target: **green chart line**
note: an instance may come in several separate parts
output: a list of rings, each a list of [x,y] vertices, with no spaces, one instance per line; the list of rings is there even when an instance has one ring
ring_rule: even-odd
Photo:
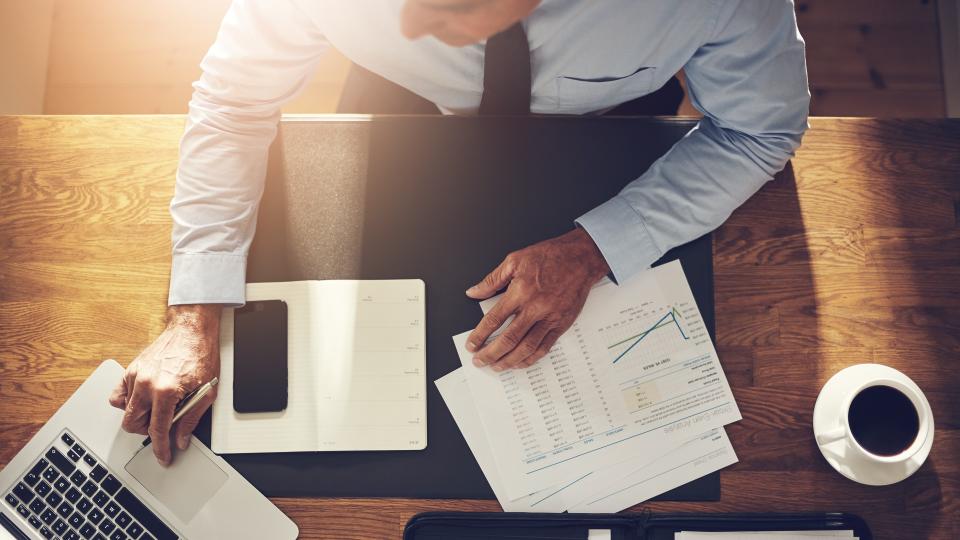
[[[613,360],[614,365],[622,358],[648,335],[656,329],[675,324],[677,328],[684,340],[689,339],[683,331],[677,319],[679,313],[676,309],[676,307],[672,307],[670,311],[660,319],[650,328],[636,335],[627,338],[621,341],[608,346],[609,350],[631,340],[635,340],[631,345]]]

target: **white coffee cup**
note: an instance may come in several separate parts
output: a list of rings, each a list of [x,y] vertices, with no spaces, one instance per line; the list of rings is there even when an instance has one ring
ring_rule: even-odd
[[[933,420],[931,408],[926,398],[918,386],[905,375],[891,368],[886,368],[897,373],[898,377],[872,377],[846,388],[839,411],[839,426],[826,432],[816,434],[816,441],[822,446],[844,439],[852,452],[861,458],[877,464],[892,464],[903,463],[920,452],[929,437],[932,438],[933,430],[931,429]],[[885,386],[895,389],[908,398],[917,413],[918,421],[918,430],[912,443],[899,453],[892,455],[882,455],[874,453],[863,447],[853,434],[850,425],[849,414],[854,398],[866,389],[875,386]]]

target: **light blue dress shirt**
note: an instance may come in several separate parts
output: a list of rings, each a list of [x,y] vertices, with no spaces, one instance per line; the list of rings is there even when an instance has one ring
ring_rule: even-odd
[[[531,111],[543,114],[592,114],[653,92],[683,68],[692,104],[705,115],[699,124],[642,175],[613,198],[576,220],[594,239],[619,283],[642,271],[671,248],[713,230],[785,165],[800,143],[807,124],[809,100],[804,43],[798,31],[792,0],[544,0],[524,22],[530,44],[532,71]],[[202,62],[202,77],[194,84],[172,206],[174,248],[169,303],[244,303],[246,257],[255,229],[257,207],[262,193],[268,148],[275,135],[281,106],[305,87],[330,43],[353,61],[434,102],[445,114],[475,114],[483,91],[483,43],[455,49],[431,37],[410,41],[400,35],[399,12],[403,0],[235,0],[225,17],[216,40]]]

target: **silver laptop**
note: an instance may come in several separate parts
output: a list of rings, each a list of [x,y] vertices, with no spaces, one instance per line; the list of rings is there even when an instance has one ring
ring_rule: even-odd
[[[81,540],[152,540],[236,538],[295,539],[299,528],[233,468],[194,437],[187,451],[175,451],[173,464],[165,469],[156,462],[151,449],[142,447],[143,436],[127,433],[120,428],[123,412],[110,406],[106,399],[125,371],[116,361],[104,361],[59,410],[0,473],[0,538]]]

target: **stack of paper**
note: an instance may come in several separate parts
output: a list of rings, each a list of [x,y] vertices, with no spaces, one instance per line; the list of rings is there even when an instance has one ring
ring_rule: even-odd
[[[679,262],[673,262],[643,273],[620,287],[603,280],[593,288],[578,319],[545,357],[528,369],[497,372],[488,367],[476,368],[464,345],[469,332],[453,337],[463,366],[435,382],[503,508],[508,511],[569,512],[616,512],[738,461],[723,427],[741,417]],[[480,303],[485,313],[496,303],[496,298]]]

